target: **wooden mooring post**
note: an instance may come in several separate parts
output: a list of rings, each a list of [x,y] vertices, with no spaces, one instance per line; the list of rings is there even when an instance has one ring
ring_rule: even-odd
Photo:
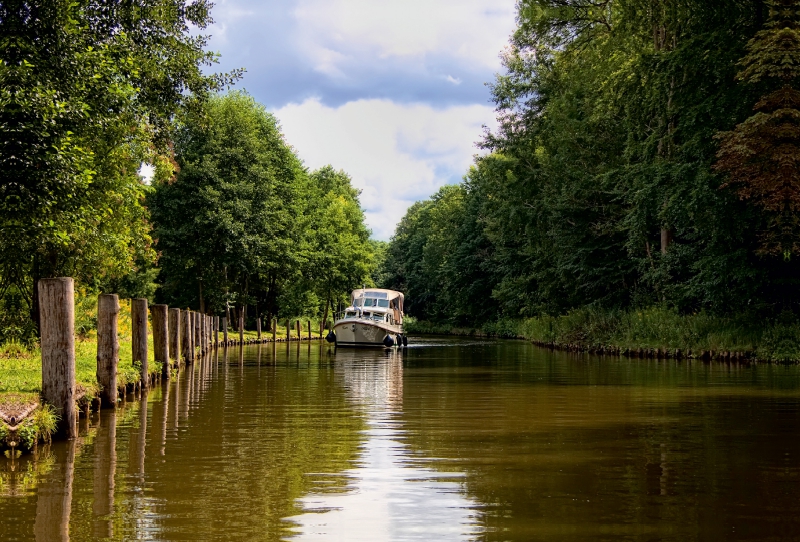
[[[59,418],[58,433],[71,439],[77,437],[77,418],[75,404],[75,384],[76,378],[74,332],[74,285],[72,277],[44,279],[39,280],[39,293],[42,370],[42,399],[54,407]]]
[[[243,335],[244,331],[244,310],[242,309],[239,314],[239,319],[238,323],[239,331],[239,341],[240,345],[243,345],[244,343]]]
[[[169,307],[164,304],[155,304],[150,308],[153,330],[154,354],[154,361],[162,363],[162,376],[169,377],[169,340],[168,317]]]
[[[140,380],[142,389],[147,389],[149,385],[148,356],[148,303],[146,298],[132,299],[131,308],[132,342],[132,358],[133,362],[140,362],[141,369]]]
[[[292,341],[291,340],[291,325],[290,320],[287,319],[286,323],[287,341],[288,342]]]
[[[197,355],[196,352],[198,348],[202,348],[201,337],[200,335],[201,317],[200,313],[196,312],[193,312],[194,318],[194,338],[193,347],[194,345],[193,354],[193,358]]]
[[[214,346],[217,347],[219,346],[219,337],[220,317],[218,316],[214,316]]]
[[[312,339],[312,330],[311,323],[310,319],[307,323],[308,329],[307,328],[308,336],[308,340],[311,341]]]
[[[260,341],[262,337],[261,323],[261,319],[259,316],[256,320],[257,335],[257,339]]]
[[[174,363],[176,367],[180,361],[180,349],[181,327],[181,312],[179,308],[171,308],[169,311],[169,320],[168,324],[170,341],[169,339],[169,354]]]
[[[277,327],[278,323],[277,322],[277,318],[273,318],[272,323],[272,337],[273,345],[276,341],[277,333]]]
[[[100,388],[100,401],[101,407],[115,408],[118,396],[117,381],[117,373],[119,358],[118,319],[120,308],[118,296],[114,294],[100,294],[98,298],[96,375]]]
[[[184,363],[191,363],[191,312],[185,309],[182,313],[181,342],[181,346]]]
[[[222,317],[223,333],[223,342],[227,347],[228,343],[228,318],[226,317]]]
[[[301,325],[300,320],[297,320],[296,323],[296,330],[298,338],[298,342],[302,340],[301,329]]]

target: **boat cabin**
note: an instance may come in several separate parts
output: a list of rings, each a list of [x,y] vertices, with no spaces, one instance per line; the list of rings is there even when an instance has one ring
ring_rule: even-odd
[[[402,293],[393,290],[370,288],[354,290],[351,295],[351,306],[345,311],[344,318],[354,318],[398,325],[402,324],[403,316],[403,305],[404,297]]]

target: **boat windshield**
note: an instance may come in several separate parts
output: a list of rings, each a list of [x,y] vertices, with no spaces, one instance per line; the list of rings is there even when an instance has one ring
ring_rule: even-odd
[[[377,300],[371,298],[367,298],[363,300],[364,304],[365,307],[369,307],[376,306],[376,302]]]
[[[385,299],[379,299],[381,300],[376,300],[378,301],[378,305],[379,307],[388,308],[389,304],[389,301]]]

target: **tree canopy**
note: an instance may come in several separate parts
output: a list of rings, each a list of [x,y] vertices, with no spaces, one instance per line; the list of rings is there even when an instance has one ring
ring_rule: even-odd
[[[216,56],[203,50],[208,38],[189,29],[204,29],[211,21],[208,1],[187,2],[175,0],[149,0],[138,2],[83,0],[11,0],[0,3],[0,147],[0,298],[7,310],[11,305],[31,311],[30,326],[38,321],[36,285],[40,277],[70,275],[95,286],[130,273],[132,269],[153,259],[146,213],[141,203],[145,190],[137,173],[142,161],[159,162],[168,156],[172,119],[177,111],[200,103],[208,94],[231,82],[238,75],[204,75],[202,68],[213,63]]]
[[[800,4],[795,0],[601,0],[523,0],[518,3],[518,25],[503,56],[505,69],[491,86],[500,126],[480,143],[487,153],[477,158],[460,187],[447,187],[427,201],[413,206],[399,226],[389,248],[384,271],[387,286],[408,290],[410,310],[420,317],[474,325],[496,318],[562,313],[583,305],[612,308],[666,304],[680,311],[751,311],[762,313],[798,309],[798,249],[797,118],[797,32]]]
[[[369,235],[355,190],[348,175],[329,166],[310,173],[284,140],[276,118],[244,92],[211,97],[202,110],[181,117],[175,141],[176,176],[158,181],[146,202],[152,217],[163,287],[157,295],[162,301],[211,313],[228,314],[230,307],[239,310],[249,307],[250,317],[316,316],[357,286],[369,280],[374,267]]]

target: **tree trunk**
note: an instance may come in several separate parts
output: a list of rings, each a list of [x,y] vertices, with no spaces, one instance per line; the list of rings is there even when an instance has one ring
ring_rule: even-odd
[[[33,254],[32,275],[33,282],[31,303],[30,306],[30,317],[35,326],[36,331],[39,337],[41,333],[40,318],[39,287],[39,281],[41,277],[40,264],[40,256],[37,254]]]
[[[667,228],[662,227],[660,231],[661,235],[661,253],[666,254],[669,246],[672,242],[673,235],[671,230]]]

